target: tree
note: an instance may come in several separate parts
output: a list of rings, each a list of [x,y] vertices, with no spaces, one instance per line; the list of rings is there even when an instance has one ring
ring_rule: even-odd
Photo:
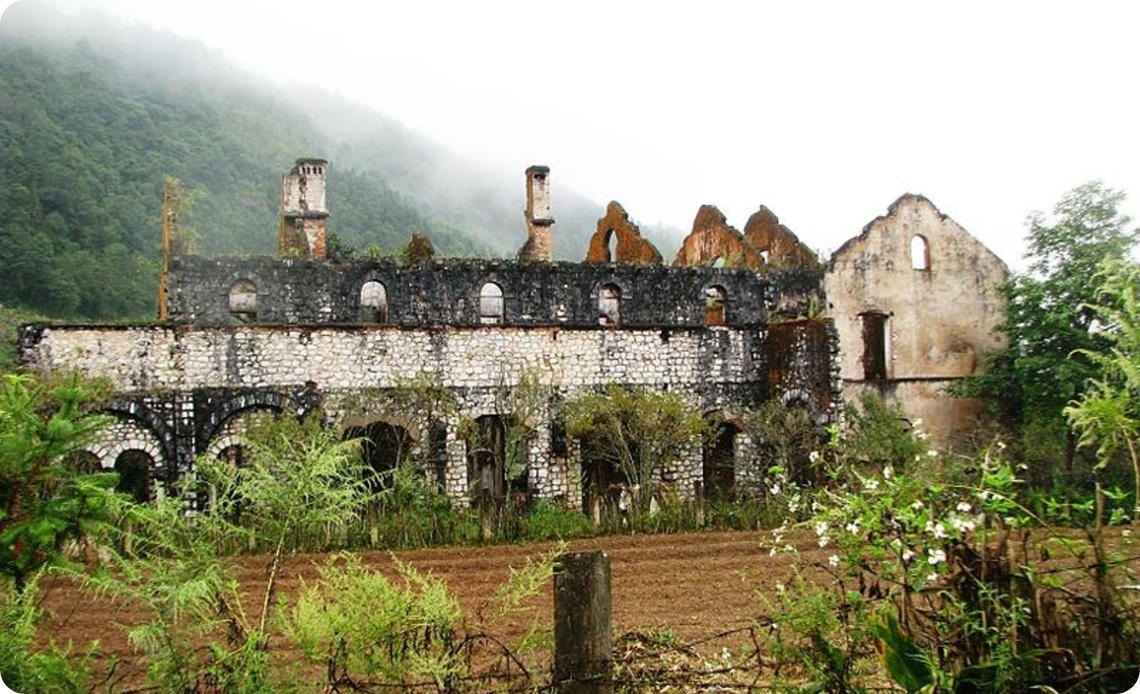
[[[1113,461],[1120,449],[1126,450],[1133,474],[1134,494],[1133,519],[1140,518],[1140,404],[1140,286],[1140,266],[1134,263],[1108,263],[1098,277],[1102,280],[1098,294],[1101,302],[1090,307],[1097,315],[1105,347],[1102,352],[1086,351],[1083,355],[1099,368],[1100,374],[1082,394],[1064,410],[1069,422],[1079,434],[1078,446],[1095,448],[1098,461],[1095,469],[1102,469]]]
[[[587,394],[566,404],[565,417],[567,433],[583,440],[584,453],[619,473],[632,486],[648,492],[655,471],[662,471],[679,459],[694,446],[698,448],[709,426],[699,412],[687,406],[677,393],[624,387],[611,383],[601,392]],[[645,507],[649,502],[651,494],[635,494],[635,502]]]
[[[1039,212],[1029,216],[1028,272],[1013,275],[1001,288],[1007,316],[997,329],[1008,337],[1008,347],[989,355],[987,373],[966,379],[953,392],[958,395],[986,398],[1019,438],[1025,457],[1035,465],[1037,483],[1060,482],[1055,476],[1060,463],[1067,478],[1065,488],[1070,488],[1076,472],[1077,438],[1063,412],[1066,405],[1081,395],[1090,379],[1096,376],[1100,367],[1087,357],[1090,351],[1097,351],[1104,337],[1092,329],[1097,318],[1093,277],[1106,259],[1123,260],[1136,247],[1140,230],[1128,228],[1132,221],[1118,210],[1126,195],[1095,180],[1073,189],[1057,203],[1050,218]]]
[[[98,530],[106,524],[113,500],[114,475],[85,475],[68,464],[68,456],[80,452],[109,418],[87,412],[96,390],[74,378],[61,385],[49,386],[28,376],[6,375],[0,378],[0,574],[13,580],[17,591],[22,591],[30,578],[43,567],[59,561],[66,543]]]

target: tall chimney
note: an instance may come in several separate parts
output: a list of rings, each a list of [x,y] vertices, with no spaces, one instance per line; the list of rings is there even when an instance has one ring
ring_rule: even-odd
[[[281,257],[309,258],[319,260],[326,260],[326,221],[329,215],[325,202],[326,182],[328,162],[323,159],[303,158],[297,160],[292,170],[283,177],[281,192],[280,213],[281,219],[278,243],[278,252]]]
[[[542,261],[549,262],[553,260],[553,250],[552,227],[554,223],[551,212],[549,185],[549,167],[536,165],[526,169],[527,195],[525,218],[527,225],[528,239],[518,255],[520,261]]]

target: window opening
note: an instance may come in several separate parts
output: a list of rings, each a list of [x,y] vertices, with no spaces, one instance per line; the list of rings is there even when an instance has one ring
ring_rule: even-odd
[[[601,287],[599,291],[598,307],[599,311],[599,324],[605,326],[618,326],[620,323],[620,311],[621,295],[620,290],[616,285],[610,284],[606,284]]]
[[[920,235],[915,235],[911,241],[911,252],[912,268],[916,270],[929,270],[930,266],[929,245],[926,239]]]
[[[373,280],[364,283],[361,288],[360,295],[360,320],[364,323],[386,323],[388,316],[388,301],[385,286],[378,281]]]
[[[504,302],[502,289],[496,283],[487,283],[481,288],[479,300],[480,322],[484,324],[502,324],[504,316]]]
[[[889,320],[886,314],[874,312],[861,314],[862,321],[863,349],[862,360],[865,380],[885,380],[888,376],[889,350]]]
[[[257,292],[256,287],[250,280],[239,280],[232,285],[229,295],[229,309],[231,316],[241,322],[254,322],[257,317]]]
[[[723,287],[715,285],[705,289],[706,309],[706,324],[712,326],[724,325],[726,318],[726,293]]]

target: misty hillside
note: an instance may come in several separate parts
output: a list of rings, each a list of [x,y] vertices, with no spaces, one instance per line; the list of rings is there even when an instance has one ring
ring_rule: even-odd
[[[446,151],[389,118],[335,97],[299,99],[296,91],[267,86],[232,68],[202,45],[151,29],[123,25],[98,14],[61,15],[43,5],[21,2],[7,8],[0,23],[0,167],[5,185],[0,190],[0,302],[59,316],[95,318],[147,318],[153,316],[159,264],[159,221],[164,176],[176,176],[193,205],[184,222],[197,236],[197,251],[205,254],[270,253],[275,249],[279,177],[299,155],[330,158],[329,231],[360,250],[374,245],[389,254],[400,248],[414,230],[427,233],[441,254],[512,256],[525,239],[522,164],[516,176],[492,175]],[[557,187],[555,201],[558,257],[580,260],[603,206]]]

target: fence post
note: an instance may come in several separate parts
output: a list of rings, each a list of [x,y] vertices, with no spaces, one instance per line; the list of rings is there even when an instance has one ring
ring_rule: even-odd
[[[701,480],[697,480],[693,482],[694,494],[694,500],[695,520],[697,529],[703,528],[705,521],[705,509],[703,484]]]
[[[562,554],[556,561],[554,575],[554,675],[559,694],[610,694],[613,688],[611,678],[612,643],[611,575],[610,556],[605,551],[588,551]]]

